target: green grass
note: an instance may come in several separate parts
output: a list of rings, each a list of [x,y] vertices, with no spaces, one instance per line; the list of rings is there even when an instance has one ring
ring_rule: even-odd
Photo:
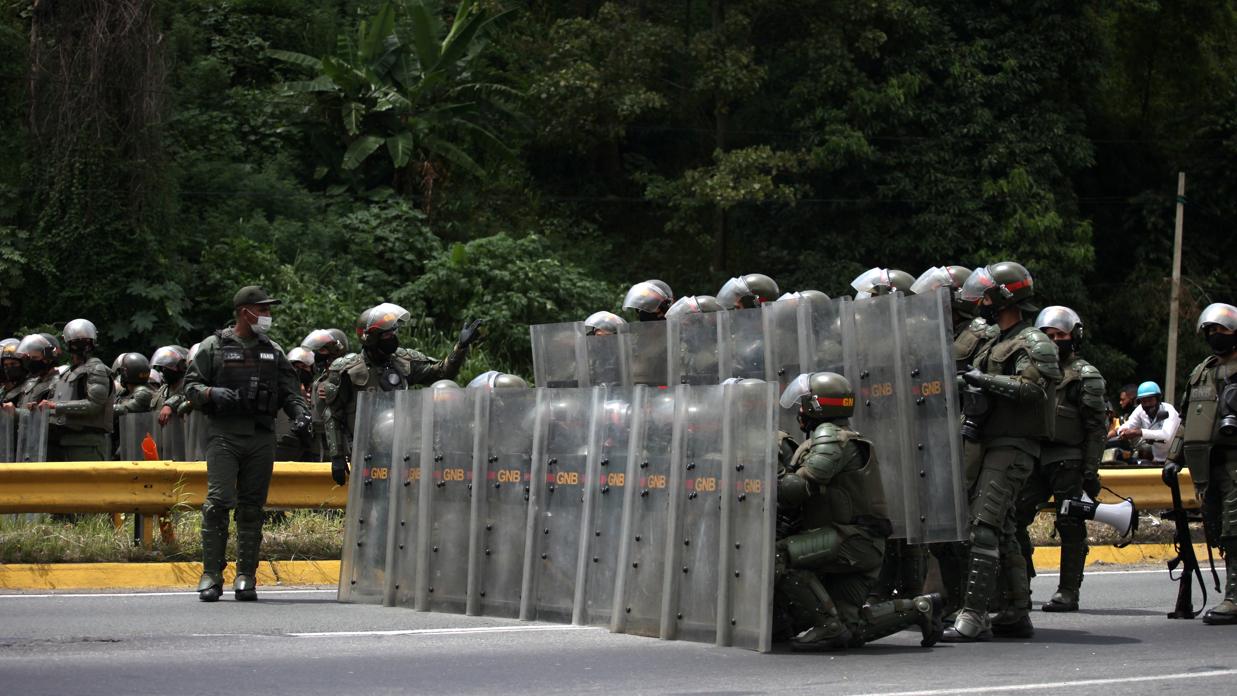
[[[48,515],[0,515],[0,563],[119,562],[199,561],[201,557],[200,513],[192,510],[171,513],[176,542],[171,544],[163,544],[156,528],[153,548],[149,550],[133,543],[133,518],[127,515],[123,529],[114,530],[110,516],[102,514],[78,515],[73,521],[57,520]],[[262,557],[266,560],[335,560],[340,558],[343,532],[343,517],[340,511],[288,511],[283,518],[269,521],[265,524]],[[229,558],[235,558],[235,530],[233,526],[229,547]]]

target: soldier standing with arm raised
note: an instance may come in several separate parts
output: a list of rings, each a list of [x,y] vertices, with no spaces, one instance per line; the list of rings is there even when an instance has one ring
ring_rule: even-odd
[[[203,573],[197,587],[201,601],[214,602],[221,596],[230,511],[235,510],[237,533],[237,574],[234,586],[236,600],[256,601],[256,573],[262,537],[263,511],[273,471],[275,438],[274,421],[280,408],[292,419],[296,431],[309,430],[312,418],[300,393],[300,383],[282,349],[266,336],[271,326],[271,306],[279,303],[258,286],[242,288],[234,297],[235,326],[219,331],[202,341],[190,364],[185,379],[186,397],[208,417],[207,473],[208,487],[202,521]]]

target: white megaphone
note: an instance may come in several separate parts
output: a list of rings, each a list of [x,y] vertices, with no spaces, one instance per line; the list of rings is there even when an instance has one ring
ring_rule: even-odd
[[[1062,501],[1059,511],[1059,515],[1097,521],[1114,528],[1121,537],[1131,536],[1137,530],[1138,518],[1137,508],[1131,498],[1125,498],[1121,503],[1113,504],[1097,503],[1091,500],[1089,496],[1084,493],[1081,499],[1067,499]]]

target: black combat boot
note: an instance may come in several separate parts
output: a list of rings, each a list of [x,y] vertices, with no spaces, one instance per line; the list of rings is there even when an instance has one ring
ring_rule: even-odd
[[[222,596],[223,571],[226,566],[225,556],[229,524],[227,510],[220,510],[210,506],[204,506],[203,512],[202,531],[203,572],[197,587],[200,601],[215,602]]]
[[[234,584],[235,599],[239,601],[253,601],[257,600],[256,583],[256,575],[262,537],[263,515],[261,507],[243,506],[236,509],[237,535],[237,574]]]

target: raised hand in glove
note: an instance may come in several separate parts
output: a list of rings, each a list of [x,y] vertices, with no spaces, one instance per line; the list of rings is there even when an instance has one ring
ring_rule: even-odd
[[[332,478],[336,484],[342,486],[346,484],[348,475],[350,470],[347,457],[343,455],[332,457],[331,464],[331,470]]]
[[[1181,471],[1181,466],[1173,461],[1169,460],[1165,462],[1162,471],[1162,479],[1166,485],[1172,485],[1172,482],[1177,478]]]
[[[483,322],[480,318],[466,321],[464,326],[459,335],[458,346],[466,348],[477,342],[483,337],[480,328]]]
[[[210,387],[208,393],[209,399],[211,403],[217,410],[225,413],[230,411],[239,410],[241,406],[241,401],[240,394],[236,391],[230,388],[224,387]]]

